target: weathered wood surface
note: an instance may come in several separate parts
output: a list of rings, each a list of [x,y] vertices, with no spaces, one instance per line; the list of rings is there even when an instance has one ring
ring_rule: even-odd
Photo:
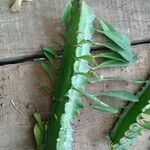
[[[34,0],[30,2],[23,3],[22,10],[20,13],[15,14],[11,13],[9,8],[11,0],[1,0],[0,9],[0,59],[19,56],[30,55],[39,53],[41,45],[52,45],[51,40],[58,37],[61,32],[62,34],[62,26],[60,22],[60,17],[63,9],[67,1],[68,0],[59,0],[59,2],[56,0]],[[130,35],[133,41],[137,41],[141,40],[150,39],[150,0],[96,0],[86,0],[95,11],[98,17],[108,20],[118,27],[119,30]]]
[[[34,122],[33,113],[36,111],[40,112],[45,119],[47,119],[49,115],[50,101],[48,97],[45,93],[40,90],[40,86],[48,83],[48,79],[45,73],[37,62],[28,62],[14,65],[2,66],[0,68],[0,134],[1,132],[0,141],[0,150],[35,150],[33,135],[33,128]],[[74,150],[109,150],[109,145],[107,142],[105,137],[108,132],[112,126],[116,118],[111,115],[104,113],[102,113],[86,108],[81,113],[80,117],[77,118],[75,122],[75,137]],[[109,69],[98,70],[99,74],[110,75],[117,75],[130,77],[144,79],[146,78],[150,70],[150,54],[149,52],[150,48],[150,44],[146,44],[138,46],[134,46],[134,50],[139,53],[139,59],[134,65],[127,68],[122,69],[108,70]],[[135,85],[124,82],[114,83],[115,82],[110,82],[106,84],[102,83],[88,87],[89,90],[94,91],[96,89],[100,91],[102,90],[114,88],[119,89],[130,89],[136,91],[139,89],[140,85]],[[150,145],[149,139],[150,133],[145,130],[144,136],[140,138],[138,142],[131,150],[147,150]],[[14,107],[10,101],[14,102],[16,108],[18,108],[23,114],[23,115],[18,112]],[[111,101],[114,105],[117,102]],[[88,106],[87,103],[86,101],[86,106]]]
[[[76,121],[77,123],[75,137],[76,142],[74,146],[76,150],[109,150],[110,146],[106,137],[113,125],[116,119],[110,115],[108,115],[105,113],[100,113],[96,111],[92,111],[88,109],[85,109],[81,115]],[[138,54],[138,61],[133,65],[126,68],[104,69],[98,71],[99,74],[110,76],[117,76],[141,79],[145,79],[147,78],[149,73],[150,73],[150,44],[144,44],[146,45],[134,46],[133,48]],[[134,91],[138,91],[140,86],[141,85],[134,84],[115,82],[107,82],[109,83],[98,84],[91,86],[91,84],[88,88],[91,92],[102,91],[106,91],[112,89],[125,89]],[[131,146],[131,150],[149,150],[150,146],[150,132],[146,130],[145,130],[144,134],[132,148]],[[115,105],[117,102],[111,100],[111,104]],[[105,99],[108,103],[109,102],[109,98]]]
[[[35,63],[30,62],[26,64],[12,65],[8,66],[0,67],[0,103],[0,131],[1,135],[0,140],[0,149],[3,150],[31,150],[35,149],[33,142],[34,141],[33,136],[33,130],[32,130],[34,119],[32,114],[36,111],[42,112],[43,115],[45,119],[45,117],[49,111],[50,105],[47,95],[40,90],[40,86],[49,82],[46,75],[36,63]],[[22,116],[17,110],[16,110],[12,104],[12,102],[14,103],[16,108],[20,110],[23,114]]]

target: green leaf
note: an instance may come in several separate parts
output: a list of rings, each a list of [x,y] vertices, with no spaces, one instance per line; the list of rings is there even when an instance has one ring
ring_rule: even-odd
[[[34,134],[37,145],[37,149],[39,150],[43,150],[43,148],[44,144],[43,146],[44,142],[45,130],[45,123],[41,121],[41,117],[39,113],[35,113],[34,116],[37,122],[34,127]]]
[[[83,59],[87,61],[93,65],[95,65],[93,66],[97,65],[97,63],[94,57],[90,54],[88,55],[84,55],[77,58],[78,59]]]
[[[118,113],[118,109],[115,107],[110,106],[107,104],[103,102],[95,96],[91,94],[89,94],[86,92],[82,91],[82,89],[78,89],[80,90],[74,89],[77,91],[83,96],[84,96],[90,100],[92,101],[92,106],[91,107],[95,109],[100,110],[104,112],[114,113]]]
[[[107,60],[97,66],[93,68],[93,70],[101,68],[105,68],[118,67],[127,66],[131,63],[119,61],[113,60]]]
[[[54,57],[50,54],[47,52],[43,52],[44,54],[51,64],[53,63],[54,59]]]
[[[100,106],[102,105],[97,102],[96,102],[92,104],[91,107],[91,108],[104,112],[111,113],[115,114],[118,113],[118,109],[116,107],[110,106],[108,107],[104,106]]]
[[[105,92],[101,92],[93,95],[97,96],[95,97],[100,96],[106,96],[114,98],[118,98],[124,100],[132,101],[133,102],[137,102],[138,100],[137,96],[136,96],[130,92],[128,91],[109,91]]]
[[[89,83],[93,83],[97,81],[102,81],[102,77],[97,75],[96,73],[90,71],[86,73],[81,72],[75,73],[78,75],[84,76],[86,80],[87,85]]]
[[[120,55],[126,60],[129,62],[135,62],[133,61],[137,60],[137,54],[135,54],[135,53],[130,50],[132,49],[129,49],[125,50],[120,47],[115,43],[110,41],[111,42],[103,43],[96,43],[94,44],[99,45],[107,48],[113,50],[113,51],[118,53]]]
[[[111,24],[106,21],[104,21],[100,20],[101,28],[102,26],[103,32],[104,34],[118,45],[125,50],[129,50],[131,45],[131,41],[127,36],[122,33],[118,32]]]
[[[144,121],[144,123],[142,125],[143,127],[150,130],[150,121]]]
[[[50,78],[52,78],[53,72],[52,73],[51,65],[50,64],[45,62],[41,62],[43,69],[46,71]]]
[[[109,59],[123,62],[125,62],[127,61],[123,59],[121,55],[120,55],[115,52],[106,52],[108,53],[103,53],[93,56],[96,58],[100,57]]]
[[[77,45],[89,44],[93,44],[94,43],[90,40],[88,40],[82,39]]]
[[[43,150],[43,146],[45,146],[43,144],[44,134],[38,124],[35,124],[34,129],[34,134],[37,146],[37,149],[39,150]]]
[[[94,72],[90,71],[86,73],[80,72],[79,72],[75,74],[81,75],[85,77],[86,77],[90,84],[91,83],[102,81],[127,81],[132,83],[141,84],[145,83],[148,81],[140,80],[132,79],[117,77],[105,77],[101,75],[101,76],[98,75]]]
[[[146,110],[142,113],[149,115],[150,115],[150,108]]]
[[[117,31],[111,24],[106,21],[104,21],[100,20],[100,24],[103,30],[106,31],[110,31],[111,32],[112,31],[117,32]]]
[[[70,14],[71,12],[72,4],[70,0],[65,7],[62,14],[61,19],[61,20],[64,25],[68,25],[70,21],[71,17]]]
[[[48,86],[44,85],[42,86],[41,87],[41,88],[44,92],[45,90],[45,94],[46,92],[50,97],[51,95],[50,90]]]
[[[141,84],[145,83],[147,81],[141,80],[131,79],[118,77],[104,77],[103,76],[102,81],[126,81],[134,83]]]
[[[48,47],[43,47],[43,51],[49,53],[50,54],[55,58],[57,55],[56,51],[55,50],[55,49]]]
[[[37,122],[39,123],[43,122],[41,120],[41,117],[39,113],[34,113],[34,116]]]

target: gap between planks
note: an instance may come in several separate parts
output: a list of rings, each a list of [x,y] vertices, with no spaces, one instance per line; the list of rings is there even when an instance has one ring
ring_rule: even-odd
[[[21,63],[28,61],[39,61],[44,59],[44,55],[41,53],[33,55],[20,56],[14,57],[13,57],[2,59],[0,59],[0,66],[8,65],[12,64],[16,64]],[[150,44],[150,39],[144,39],[146,40],[133,41],[131,45],[133,46],[137,45],[146,44]],[[92,47],[91,52],[96,52],[103,49],[104,51],[104,48],[102,47],[96,47],[94,48],[93,49]],[[57,54],[58,58],[61,58],[63,54],[63,53],[62,49],[61,51],[58,51]]]

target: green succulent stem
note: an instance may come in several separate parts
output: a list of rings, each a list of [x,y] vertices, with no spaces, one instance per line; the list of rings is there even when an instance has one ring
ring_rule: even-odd
[[[139,124],[138,120],[142,114],[144,109],[149,105],[150,95],[150,80],[148,80],[145,86],[140,93],[138,93],[139,102],[133,103],[134,102],[130,102],[128,106],[124,110],[115,126],[112,130],[110,134],[110,138],[114,146],[115,144],[118,145],[115,149],[118,150],[128,149],[128,147],[132,145],[134,143],[141,133],[141,132],[134,133],[131,129],[130,132],[130,137],[132,134],[133,138],[128,139],[130,138],[128,136],[125,143],[124,141],[124,145],[119,144],[121,139],[124,138],[126,133],[130,131],[128,130],[134,125],[140,128],[138,129],[140,130],[142,126]],[[126,143],[127,141],[127,145]]]
[[[71,150],[73,140],[72,138],[73,128],[72,124],[74,116],[75,116],[82,107],[82,105],[80,101],[80,98],[78,98],[78,93],[74,92],[72,88],[72,78],[75,72],[74,67],[75,63],[78,63],[77,56],[77,50],[80,56],[86,52],[87,54],[90,50],[90,45],[92,44],[88,44],[87,43],[85,52],[81,52],[85,49],[81,46],[80,48],[76,46],[81,38],[91,38],[92,36],[92,32],[88,34],[89,28],[91,28],[94,17],[93,13],[85,15],[83,19],[81,20],[80,21],[82,13],[88,9],[85,3],[81,3],[75,0],[71,2],[72,5],[70,13],[70,20],[68,25],[67,26],[66,42],[64,48],[64,54],[62,60],[61,67],[59,72],[59,76],[58,80],[56,84],[55,93],[53,99],[54,99],[51,108],[51,116],[49,121],[48,128],[46,132],[44,146],[44,150]],[[91,26],[86,26],[86,24],[85,23],[85,28],[82,27],[88,18],[89,17],[91,17],[89,23],[90,21]],[[73,95],[79,99],[75,101],[74,101],[68,96],[70,91],[70,93],[73,97]],[[77,32],[81,30],[83,34],[81,37],[77,36]],[[82,60],[79,64],[78,68],[82,67],[82,63],[84,66],[84,62]],[[69,113],[67,109],[67,105],[73,105],[71,106],[70,107],[70,111]],[[80,82],[82,82],[82,78],[78,78],[76,79]],[[87,30],[87,33],[84,33],[85,31],[83,30]],[[82,86],[82,84],[81,83],[78,85]]]
[[[62,59],[62,66],[59,73],[59,78],[56,87],[54,99],[54,102],[51,107],[52,108],[50,122],[48,126],[47,133],[46,133],[44,150],[54,150],[58,149],[56,147],[59,137],[59,134],[61,126],[61,118],[63,113],[64,115],[65,111],[65,107],[66,101],[67,103],[69,99],[66,95],[66,94],[71,87],[72,86],[71,81],[71,79],[73,75],[73,66],[75,61],[74,56],[75,58],[75,48],[76,50],[75,44],[77,44],[76,31],[78,31],[79,20],[80,14],[80,10],[77,2],[73,2],[77,4],[74,4],[73,6],[71,14],[71,23],[69,26],[68,32],[66,36],[67,41],[64,47],[64,55]],[[55,117],[54,116],[54,115],[58,117],[57,118]]]

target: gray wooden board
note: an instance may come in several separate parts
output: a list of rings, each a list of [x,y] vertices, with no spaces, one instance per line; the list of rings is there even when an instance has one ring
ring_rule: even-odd
[[[1,0],[0,9],[0,59],[19,56],[30,55],[39,53],[41,45],[53,45],[51,42],[52,39],[62,39],[58,38],[60,33],[64,34],[63,28],[60,22],[60,17],[63,9],[67,1],[68,0],[34,0],[31,2],[25,2],[23,3],[21,12],[14,14],[10,12],[9,6],[13,0]],[[137,41],[141,40],[150,39],[150,0],[86,0],[90,6],[94,9],[98,17],[108,20],[112,23],[121,31],[128,34],[132,37],[132,41]]]
[[[3,66],[0,67],[0,134],[1,132],[0,141],[0,150],[35,150],[35,147],[33,135],[33,129],[34,121],[33,114],[36,110],[41,113],[43,118],[47,119],[49,115],[50,103],[49,97],[41,90],[40,91],[40,86],[50,83],[46,74],[37,62],[28,62],[19,64]],[[106,135],[109,131],[116,119],[116,118],[109,114],[99,112],[87,108],[89,103],[84,99],[86,108],[82,111],[80,116],[75,120],[74,150],[109,150],[109,145],[106,140]],[[114,69],[106,69],[98,70],[98,73],[101,74],[110,76],[113,75],[119,75],[123,77],[128,77],[144,79],[146,78],[150,70],[150,44],[143,44],[145,45],[134,46],[134,50],[139,54],[139,60],[135,64],[131,66],[126,68]],[[133,91],[137,91],[141,85],[135,85],[124,82],[110,82],[108,83],[99,83],[86,88],[91,91],[100,91],[113,88],[118,89],[130,89]],[[137,144],[131,150],[147,150],[150,145],[148,137],[150,136],[150,132],[146,130],[143,135],[139,140]],[[111,100],[111,104],[117,104],[118,102]],[[109,99],[104,100],[109,103]],[[23,115],[19,113],[20,110],[23,114]],[[12,103],[12,101],[15,105],[15,108]],[[19,111],[15,109],[19,109]]]

